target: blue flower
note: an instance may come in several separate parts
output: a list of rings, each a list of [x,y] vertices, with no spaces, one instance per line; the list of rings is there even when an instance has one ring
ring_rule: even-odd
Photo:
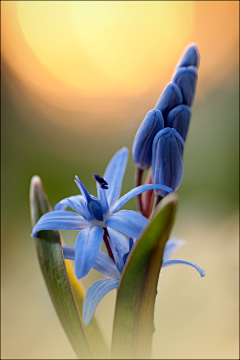
[[[93,265],[93,268],[103,274],[107,279],[100,280],[94,283],[88,290],[84,299],[82,311],[82,317],[85,325],[89,325],[97,306],[102,298],[110,291],[118,287],[120,282],[122,273],[128,256],[131,251],[134,244],[134,240],[130,238],[129,245],[129,249],[128,247],[127,240],[123,241],[125,249],[119,250],[112,245],[115,263],[110,257],[100,251]],[[164,250],[163,257],[162,268],[172,265],[181,264],[193,267],[200,273],[201,277],[205,276],[205,271],[196,264],[195,263],[182,260],[169,259],[173,254],[185,244],[185,241],[181,239],[169,239],[166,243]],[[75,260],[75,251],[74,247],[63,247],[64,258],[68,259]]]
[[[183,100],[182,103],[191,106],[191,105],[193,101],[196,89],[197,78],[198,76],[197,72],[197,68],[194,66],[189,66],[187,67],[179,67],[176,72],[173,76],[173,83],[177,84],[179,87],[181,91]]]
[[[185,105],[178,105],[169,112],[167,118],[166,123],[166,127],[174,128],[181,136],[185,142],[187,134],[189,126],[191,115],[191,109],[189,106]]]
[[[183,158],[184,142],[182,138],[177,131],[173,128],[165,128],[159,131],[155,137],[153,142],[152,155],[152,182],[155,184],[162,184],[166,185],[170,187],[175,191],[179,186],[182,180],[183,176]],[[166,192],[161,190],[155,189],[155,193],[161,196],[165,196]]]
[[[118,239],[115,234],[113,229],[130,237],[138,238],[141,232],[148,222],[148,219],[136,212],[131,210],[120,210],[129,200],[145,191],[155,189],[160,189],[170,193],[173,190],[166,186],[149,184],[139,186],[131,190],[118,200],[121,190],[122,182],[126,167],[128,155],[128,150],[124,147],[114,155],[107,167],[103,178],[95,174],[94,177],[96,179],[98,198],[89,194],[86,188],[77,176],[75,181],[80,190],[83,195],[72,196],[64,199],[54,206],[54,210],[43,215],[34,227],[31,236],[36,237],[38,232],[42,230],[81,230],[77,237],[75,245],[76,257],[75,256],[76,263],[75,272],[78,279],[86,276],[92,267],[98,254],[104,234],[111,238],[117,248],[120,246]],[[68,207],[72,208],[75,212],[64,210]]]
[[[200,59],[200,55],[196,44],[194,43],[189,43],[183,51],[178,63],[176,67],[190,66],[194,66],[198,68],[199,66]]]
[[[141,124],[135,136],[132,149],[132,156],[134,163],[134,165],[140,169],[144,170],[148,169],[151,165],[152,151],[152,146],[153,140],[155,136],[160,130],[164,128],[164,120],[161,111],[154,109],[148,112]]]
[[[156,109],[161,111],[163,115],[165,121],[170,110],[179,105],[182,103],[182,95],[181,91],[179,87],[176,83],[171,82],[167,84],[156,103],[155,108]]]

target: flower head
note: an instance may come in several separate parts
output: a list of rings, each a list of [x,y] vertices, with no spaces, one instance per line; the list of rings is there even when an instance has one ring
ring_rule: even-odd
[[[155,106],[155,109],[160,110],[162,113],[165,121],[170,110],[179,105],[182,103],[182,95],[181,91],[179,87],[176,83],[171,82],[166,85],[166,86],[160,96]]]
[[[126,262],[129,255],[133,249],[134,245],[134,240],[130,238],[129,240],[129,244],[125,241],[123,241],[124,245],[121,250],[112,245],[115,263],[110,257],[103,253],[99,252],[93,265],[93,268],[103,274],[107,279],[100,280],[94,283],[88,290],[84,299],[82,313],[83,321],[85,325],[89,325],[97,306],[102,298],[110,291],[118,287],[120,282],[122,273]],[[163,257],[162,268],[172,265],[181,264],[187,265],[195,268],[200,273],[201,277],[205,276],[205,271],[196,264],[195,263],[182,260],[168,260],[172,255],[185,244],[185,241],[181,239],[169,239],[166,243],[164,250]],[[63,247],[63,252],[66,259],[75,260],[75,251],[74,247]]]
[[[171,110],[168,114],[166,122],[166,127],[174,128],[181,136],[185,142],[187,134],[191,116],[191,109],[189,106],[185,105],[182,104],[177,106]]]
[[[182,157],[183,159],[184,142],[182,138],[177,131],[173,128],[165,128],[159,132],[155,137],[153,142],[152,155],[152,179],[153,183],[158,184],[162,184],[166,185],[170,187],[175,191],[179,186],[182,180],[183,174],[183,164]],[[166,194],[167,193],[161,190],[155,189],[155,193],[165,197]]]
[[[199,67],[200,57],[200,55],[196,44],[194,43],[189,43],[183,51],[178,63],[176,67],[189,66],[194,66],[197,68]]]
[[[148,219],[135,211],[129,210],[120,210],[124,204],[137,195],[145,191],[157,188],[172,193],[172,189],[163,185],[142,185],[135,188],[130,191],[118,200],[121,190],[122,182],[126,167],[128,155],[128,150],[122,147],[114,156],[109,163],[105,172],[103,178],[95,174],[94,177],[96,179],[98,198],[89,194],[86,188],[79,178],[76,176],[75,181],[82,195],[72,196],[64,199],[55,205],[54,210],[43,215],[34,227],[32,231],[32,236],[36,237],[38,232],[42,230],[81,230],[78,235],[76,240],[75,247],[76,254],[75,258],[76,262],[75,272],[78,279],[86,276],[92,267],[99,251],[104,234],[109,234],[113,242],[116,241],[115,245],[118,249],[119,245],[116,236],[112,235],[113,233],[112,229],[116,230],[130,237],[138,238],[141,232],[148,222]],[[75,212],[65,210],[68,206]]]
[[[197,68],[194,66],[189,66],[187,67],[179,67],[173,77],[173,82],[178,85],[181,91],[183,99],[182,103],[191,106],[191,105],[193,101],[196,89],[197,77],[198,77],[197,72]]]
[[[148,112],[141,124],[135,136],[132,149],[132,155],[135,166],[139,168],[144,170],[148,169],[151,165],[152,151],[152,146],[153,140],[155,136],[160,130],[164,128],[164,120],[162,114],[160,110],[153,109]]]

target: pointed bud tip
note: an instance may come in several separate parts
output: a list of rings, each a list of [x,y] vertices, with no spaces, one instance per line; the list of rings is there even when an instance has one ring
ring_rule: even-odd
[[[199,51],[196,43],[195,42],[191,42],[185,47],[180,58],[176,67],[176,68],[180,66],[188,66],[192,65],[197,67],[197,68],[199,67],[200,57]]]
[[[31,179],[31,187],[34,186],[40,186],[38,185],[42,186],[42,182],[41,179],[38,175],[34,175]]]

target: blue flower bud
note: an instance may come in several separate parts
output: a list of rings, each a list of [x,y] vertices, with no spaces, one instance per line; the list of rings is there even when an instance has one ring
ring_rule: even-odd
[[[143,170],[147,169],[151,166],[152,152],[152,146],[153,140],[158,131],[164,128],[164,120],[161,111],[152,109],[146,115],[139,128],[135,136],[132,149],[132,155],[135,166]]]
[[[174,128],[180,134],[184,141],[185,141],[190,121],[191,113],[191,109],[189,106],[185,105],[179,105],[171,110],[169,113],[167,117],[166,124],[167,127]]]
[[[175,129],[167,127],[159,131],[155,137],[153,142],[152,155],[152,184],[159,184],[168,186],[173,189],[173,191],[177,190],[182,180],[183,174],[183,164],[182,157],[183,159],[184,142],[182,138]],[[158,190],[154,190],[156,194],[163,196],[168,194],[164,191]]]
[[[197,70],[195,66],[190,66],[186,67],[179,67],[176,72],[173,76],[173,82],[177,84],[179,87],[182,93],[183,98],[183,102],[181,103],[191,106],[192,102],[194,98],[196,88],[197,76]]]
[[[180,58],[179,62],[177,66],[179,67],[188,66],[192,65],[198,68],[200,60],[200,55],[196,45],[194,44],[189,44],[183,51],[183,52]]]
[[[182,96],[181,92],[177,84],[173,83],[168,83],[164,89],[157,102],[155,106],[155,109],[157,109],[161,111],[165,120],[166,120],[169,111],[176,106],[181,104],[183,99]]]

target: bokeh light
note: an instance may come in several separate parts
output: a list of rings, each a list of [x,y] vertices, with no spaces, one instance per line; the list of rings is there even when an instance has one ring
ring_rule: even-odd
[[[175,1],[137,1],[122,2],[96,1],[89,2],[83,1],[5,1],[2,5],[2,56],[20,80],[29,99],[52,120],[59,121],[59,113],[53,116],[54,109],[98,114],[94,118],[95,126],[100,127],[100,116],[104,113],[106,124],[112,119],[127,123],[127,116],[119,120],[119,111],[127,112],[130,104],[126,98],[131,99],[131,103],[140,107],[150,102],[149,94],[158,96],[165,83],[169,81],[175,64],[174,59],[179,57],[184,47],[191,41],[197,42],[203,60],[200,67],[200,80],[198,88],[198,97],[203,96],[225,76],[236,63],[236,51],[235,46],[237,39],[237,2],[219,2],[217,6],[213,2]],[[76,121],[70,121],[67,113],[60,116],[62,124],[76,127]],[[207,36],[208,41],[202,41]]]

